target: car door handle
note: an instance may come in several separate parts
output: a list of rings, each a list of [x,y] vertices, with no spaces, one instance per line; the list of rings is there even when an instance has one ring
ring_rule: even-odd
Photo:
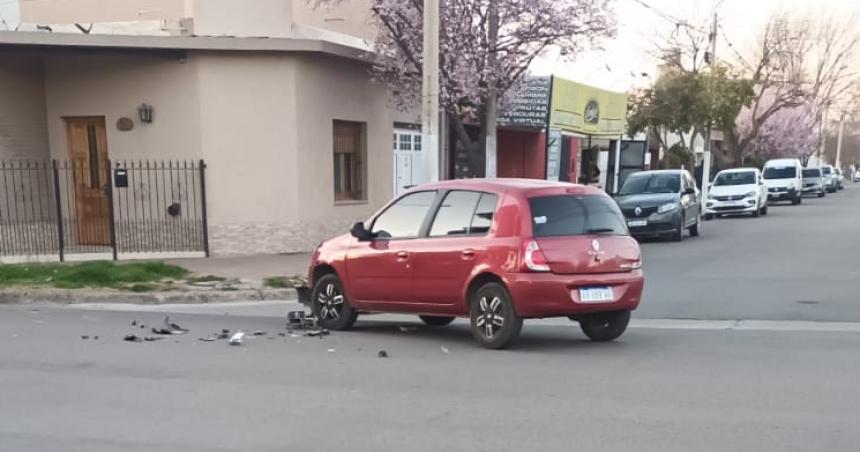
[[[470,259],[474,258],[475,254],[475,251],[471,249],[467,249],[462,251],[462,255],[464,259]]]
[[[399,261],[407,260],[409,256],[409,253],[405,251],[400,251],[396,253],[396,256]]]

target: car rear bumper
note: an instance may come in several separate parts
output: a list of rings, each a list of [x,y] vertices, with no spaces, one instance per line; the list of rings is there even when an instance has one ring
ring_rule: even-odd
[[[548,273],[516,273],[507,275],[506,282],[518,315],[525,318],[538,318],[572,316],[583,314],[636,309],[640,302],[644,285],[644,277],[641,269],[624,273],[563,275]],[[584,303],[579,298],[579,288],[612,287],[614,299],[610,302]]]

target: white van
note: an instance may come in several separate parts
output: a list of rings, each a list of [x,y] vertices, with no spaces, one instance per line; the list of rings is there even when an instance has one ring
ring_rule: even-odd
[[[802,165],[799,159],[774,159],[766,162],[763,171],[763,177],[768,190],[768,202],[785,201],[789,201],[794,205],[802,203]]]

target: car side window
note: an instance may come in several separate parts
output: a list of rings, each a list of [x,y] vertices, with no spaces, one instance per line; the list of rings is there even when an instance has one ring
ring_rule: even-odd
[[[481,195],[479,192],[465,191],[451,191],[446,195],[437,212],[430,231],[430,237],[461,236],[469,234],[473,216],[476,211]]]
[[[498,201],[498,195],[487,193],[483,193],[481,197],[476,210],[473,216],[470,228],[470,234],[479,235],[487,234],[491,228]]]
[[[397,239],[416,238],[420,233],[421,226],[427,214],[437,195],[437,191],[426,191],[408,194],[391,205],[375,219],[371,231],[375,238],[384,239]]]

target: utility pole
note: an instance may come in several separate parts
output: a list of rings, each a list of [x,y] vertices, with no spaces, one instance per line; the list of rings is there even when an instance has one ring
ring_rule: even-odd
[[[488,64],[490,69],[489,74],[486,119],[485,168],[485,178],[493,178],[497,177],[497,117],[498,119],[497,85],[495,75],[495,70],[497,58],[494,50],[498,39],[499,27],[499,17],[496,0],[490,0],[488,7],[488,45],[489,49]]]
[[[837,168],[841,168],[841,157],[843,141],[843,137],[845,117],[845,112],[842,112],[839,123],[836,154],[835,165]]]
[[[702,185],[701,189],[702,197],[701,203],[706,203],[708,198],[711,167],[712,141],[712,131],[713,125],[709,121],[705,133],[705,139],[703,157]],[[714,77],[714,69],[716,61],[717,33],[718,27],[718,15],[715,11],[710,36],[710,59],[709,64],[711,71],[711,77]],[[713,84],[711,81],[708,88],[713,89]]]
[[[438,181],[440,177],[439,165],[440,145],[440,133],[439,98],[440,87],[439,48],[440,22],[439,17],[439,0],[424,0],[423,9],[423,36],[422,91],[422,159],[423,183]]]
[[[823,166],[822,159],[825,153],[826,143],[826,125],[828,114],[829,105],[825,104],[824,106],[824,110],[822,113],[821,122],[819,125],[819,131],[820,145],[818,151],[817,158],[817,162],[818,166]]]

